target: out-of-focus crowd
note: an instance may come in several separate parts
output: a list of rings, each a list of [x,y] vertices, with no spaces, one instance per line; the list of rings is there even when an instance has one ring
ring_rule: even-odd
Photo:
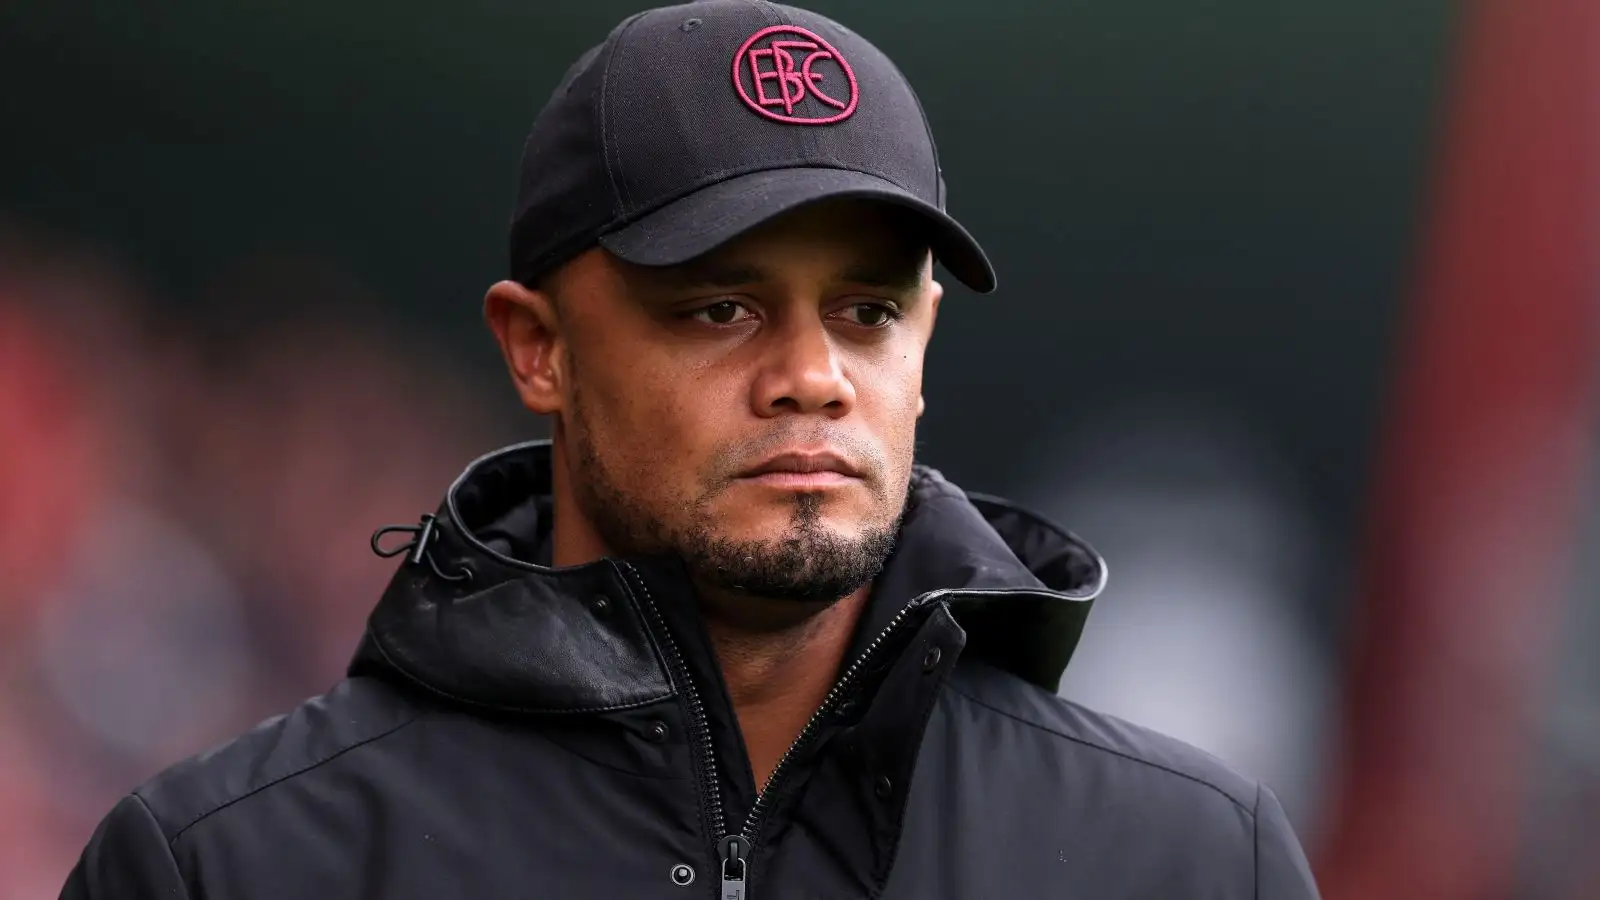
[[[143,285],[135,271],[88,250],[0,223],[0,810],[0,899],[54,898],[95,824],[123,792],[161,768],[325,689],[342,674],[372,604],[393,568],[368,550],[368,536],[381,524],[411,522],[432,509],[463,464],[505,437],[470,380],[434,349],[384,324],[382,305],[354,280],[318,261],[289,258],[248,259],[219,279],[180,317]]]

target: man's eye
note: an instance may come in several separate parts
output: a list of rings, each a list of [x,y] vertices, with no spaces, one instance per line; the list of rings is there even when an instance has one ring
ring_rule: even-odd
[[[882,303],[857,303],[847,308],[846,314],[855,324],[871,328],[881,328],[902,317],[899,310],[891,305]]]
[[[734,301],[721,301],[696,310],[690,316],[708,324],[720,326],[734,324],[752,315],[742,304]]]

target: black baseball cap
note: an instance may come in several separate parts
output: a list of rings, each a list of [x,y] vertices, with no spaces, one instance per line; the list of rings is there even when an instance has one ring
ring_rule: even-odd
[[[535,120],[524,149],[510,241],[512,278],[528,286],[597,244],[625,261],[652,267],[689,261],[784,212],[827,198],[870,198],[908,209],[924,224],[934,256],[954,277],[977,292],[988,293],[996,286],[993,268],[975,239],[945,211],[945,188],[930,128],[912,87],[884,52],[842,25],[814,12],[758,0],[705,0],[638,13],[623,22],[572,66]]]

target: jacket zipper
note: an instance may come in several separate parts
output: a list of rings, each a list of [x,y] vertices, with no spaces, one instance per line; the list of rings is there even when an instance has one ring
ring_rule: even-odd
[[[682,686],[691,716],[691,741],[696,743],[701,764],[702,801],[708,810],[712,835],[721,835],[718,844],[721,885],[718,900],[751,900],[746,890],[749,857],[766,814],[773,788],[787,772],[798,753],[814,738],[821,726],[840,704],[867,664],[890,636],[902,626],[912,612],[939,597],[957,592],[948,589],[923,594],[902,607],[839,678],[799,734],[779,760],[757,796],[738,833],[725,833],[726,818],[722,803],[715,753],[709,737],[709,724],[703,704],[678,648],[641,576],[630,564],[627,570],[639,584],[651,616],[659,630],[674,682]]]
[[[913,610],[924,604],[929,594],[903,606],[839,678],[793,742],[781,757],[758,794],[738,834],[729,834],[718,843],[721,860],[721,893],[718,900],[751,900],[746,891],[749,855],[766,816],[774,788],[788,772],[797,754],[812,741],[823,724],[833,713],[856,682],[862,670],[888,638],[903,625]]]

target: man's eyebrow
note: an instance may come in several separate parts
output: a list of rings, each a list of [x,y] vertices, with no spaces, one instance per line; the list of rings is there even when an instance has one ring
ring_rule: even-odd
[[[658,273],[663,282],[677,289],[702,290],[706,289],[725,290],[772,280],[772,274],[754,263],[695,261],[666,269]],[[912,260],[859,262],[842,270],[836,275],[838,282],[911,294],[921,288],[923,278],[922,258]]]
[[[923,281],[923,270],[922,261],[919,257],[916,261],[860,263],[849,267],[839,274],[840,280],[847,283],[911,294],[921,288]]]
[[[674,267],[662,273],[664,280],[674,287],[682,289],[728,289],[761,282],[768,279],[768,273],[758,266],[747,264],[700,262],[693,262]]]

